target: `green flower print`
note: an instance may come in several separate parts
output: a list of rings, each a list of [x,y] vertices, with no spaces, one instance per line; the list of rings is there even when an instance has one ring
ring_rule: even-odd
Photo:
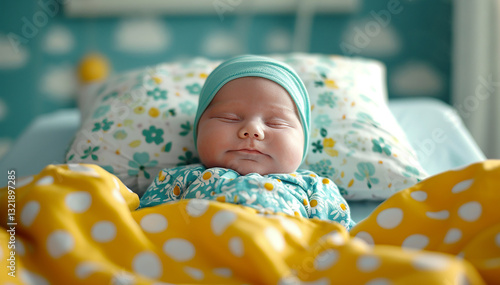
[[[401,173],[406,177],[416,177],[420,175],[420,173],[417,168],[410,166],[406,166],[405,168],[405,172]]]
[[[126,131],[124,130],[120,130],[116,131],[113,135],[114,138],[118,140],[122,140],[126,138],[128,135]]]
[[[333,92],[326,92],[319,95],[319,99],[316,103],[320,106],[330,106],[328,107],[333,108],[336,106],[336,102],[338,99],[338,98],[333,96]]]
[[[145,178],[148,179],[152,176],[148,173],[145,168],[157,166],[158,162],[157,160],[150,160],[149,154],[147,152],[143,152],[141,153],[134,153],[133,158],[134,159],[127,164],[132,168],[128,170],[128,175],[133,176],[138,176],[141,171],[143,172]]]
[[[94,123],[94,127],[92,130],[92,132],[98,131],[102,129],[104,131],[108,131],[114,123],[114,121],[108,121],[106,117],[102,122],[100,122]]]
[[[354,174],[355,178],[360,181],[367,180],[367,185],[371,190],[372,184],[378,184],[379,180],[378,178],[372,177],[375,173],[375,168],[373,164],[366,162],[368,163],[358,163],[357,166],[358,172]]]
[[[200,163],[200,162],[199,158],[194,156],[192,152],[186,149],[185,151],[185,155],[183,156],[179,156],[178,158],[181,162],[178,163],[177,166],[190,165],[188,164]]]
[[[197,110],[197,106],[193,102],[187,101],[184,102],[180,104],[179,105],[180,108],[182,113],[183,113],[190,116],[195,114]]]
[[[335,170],[332,166],[332,165],[331,161],[327,159],[324,159],[314,164],[309,165],[309,169],[314,172],[321,176],[332,178],[335,176]]]
[[[178,134],[182,136],[187,136],[192,129],[191,123],[188,120],[185,124],[181,124],[181,128],[184,130]]]
[[[92,118],[96,119],[103,116],[107,114],[110,109],[110,105],[103,105],[99,107],[98,107],[94,113],[92,117]]]
[[[102,101],[106,101],[111,98],[116,98],[119,94],[119,92],[115,91],[114,91],[110,93],[105,96],[104,96]]]
[[[366,102],[370,102],[378,106],[370,97],[363,94],[361,94],[359,95],[362,100]]]
[[[107,86],[108,88],[107,84],[103,84],[97,91],[96,93],[98,97],[100,95],[107,89]]]
[[[323,146],[321,142],[321,140],[316,141],[318,142],[313,142],[312,145],[313,147],[312,152],[315,153],[322,153],[323,151]]]
[[[157,87],[153,90],[147,91],[147,96],[153,97],[154,101],[155,100],[167,99],[167,91],[165,90],[161,90],[161,89]]]
[[[105,165],[101,166],[103,169],[112,174],[115,174],[114,171],[113,167],[108,165]]]
[[[322,114],[324,115],[319,115],[315,118],[314,123],[315,124],[317,128],[327,128],[331,125],[332,121],[329,117],[330,116],[326,115]]]
[[[385,143],[385,142],[383,138],[379,138],[378,140],[374,139],[372,139],[373,146],[372,150],[375,152],[382,153],[382,152],[389,156],[391,155],[391,146]]]
[[[351,125],[354,127],[360,129],[362,129],[364,125],[370,124],[375,127],[378,128],[380,124],[378,122],[374,121],[372,117],[369,114],[361,112],[357,114],[357,120]]]
[[[162,129],[159,129],[154,126],[150,126],[149,129],[149,130],[144,129],[142,132],[142,133],[144,136],[147,143],[153,143],[153,142],[157,145],[161,144],[164,140],[162,136],[163,136],[164,132]]]
[[[85,159],[90,156],[92,159],[92,160],[96,161],[98,160],[98,156],[93,153],[98,151],[100,147],[98,146],[93,147],[89,146],[88,149],[84,150],[84,155],[80,157],[82,158],[80,159]]]
[[[201,91],[201,85],[199,83],[195,83],[191,85],[187,85],[186,88],[191,95],[199,95],[199,94]]]

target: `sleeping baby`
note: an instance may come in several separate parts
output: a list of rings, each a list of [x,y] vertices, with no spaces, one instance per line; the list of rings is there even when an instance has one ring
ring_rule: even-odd
[[[140,209],[183,199],[206,199],[244,205],[265,213],[280,212],[291,215],[335,221],[343,225],[349,230],[354,224],[350,216],[349,207],[333,182],[310,171],[298,169],[307,154],[309,142],[310,116],[310,106],[308,94],[302,81],[290,67],[276,60],[261,56],[245,55],[232,58],[219,65],[208,77],[200,93],[198,108],[194,124],[194,139],[201,163],[162,170],[141,198]]]

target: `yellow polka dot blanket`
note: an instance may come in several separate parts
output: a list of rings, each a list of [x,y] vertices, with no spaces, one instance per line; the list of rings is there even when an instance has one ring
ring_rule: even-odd
[[[50,165],[33,177],[17,180],[15,187],[0,189],[0,210],[2,214],[0,238],[1,284],[371,284],[500,284],[500,160],[490,160],[436,175],[395,194],[383,203],[368,217],[349,232],[338,223],[281,214],[258,213],[255,209],[227,203],[197,199],[183,200],[138,210],[139,198],[111,174],[96,165]]]

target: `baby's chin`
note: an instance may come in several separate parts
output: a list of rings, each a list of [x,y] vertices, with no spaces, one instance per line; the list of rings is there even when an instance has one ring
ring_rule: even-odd
[[[277,167],[271,167],[268,165],[264,165],[257,163],[247,162],[245,163],[239,163],[231,165],[228,165],[223,168],[228,168],[233,170],[244,176],[252,173],[256,173],[262,175],[274,174],[283,173],[291,173],[297,170],[295,169],[289,169]]]

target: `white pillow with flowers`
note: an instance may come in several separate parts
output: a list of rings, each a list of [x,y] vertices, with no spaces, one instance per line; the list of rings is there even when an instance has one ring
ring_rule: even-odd
[[[418,161],[416,153],[408,141],[404,132],[388,108],[384,65],[378,61],[361,58],[352,58],[337,56],[297,55],[289,57],[283,56],[277,58],[286,62],[296,70],[304,82],[309,94],[312,108],[310,149],[303,167],[334,180],[345,198],[351,200],[384,200],[397,191],[411,186],[428,176]]]
[[[313,109],[312,113],[311,145],[303,167],[330,178],[337,183],[342,194],[349,199],[384,199],[394,192],[412,185],[426,176],[403,132],[388,108],[384,66],[377,61],[334,56],[303,54],[272,55],[288,64],[296,70],[308,89]],[[221,62],[200,58],[190,60],[163,64],[118,75],[102,83],[89,87],[80,96],[81,100],[82,124],[66,154],[66,161],[98,164],[121,179],[130,188],[141,196],[161,169],[199,162],[194,146],[192,130],[200,91],[206,77]]]

